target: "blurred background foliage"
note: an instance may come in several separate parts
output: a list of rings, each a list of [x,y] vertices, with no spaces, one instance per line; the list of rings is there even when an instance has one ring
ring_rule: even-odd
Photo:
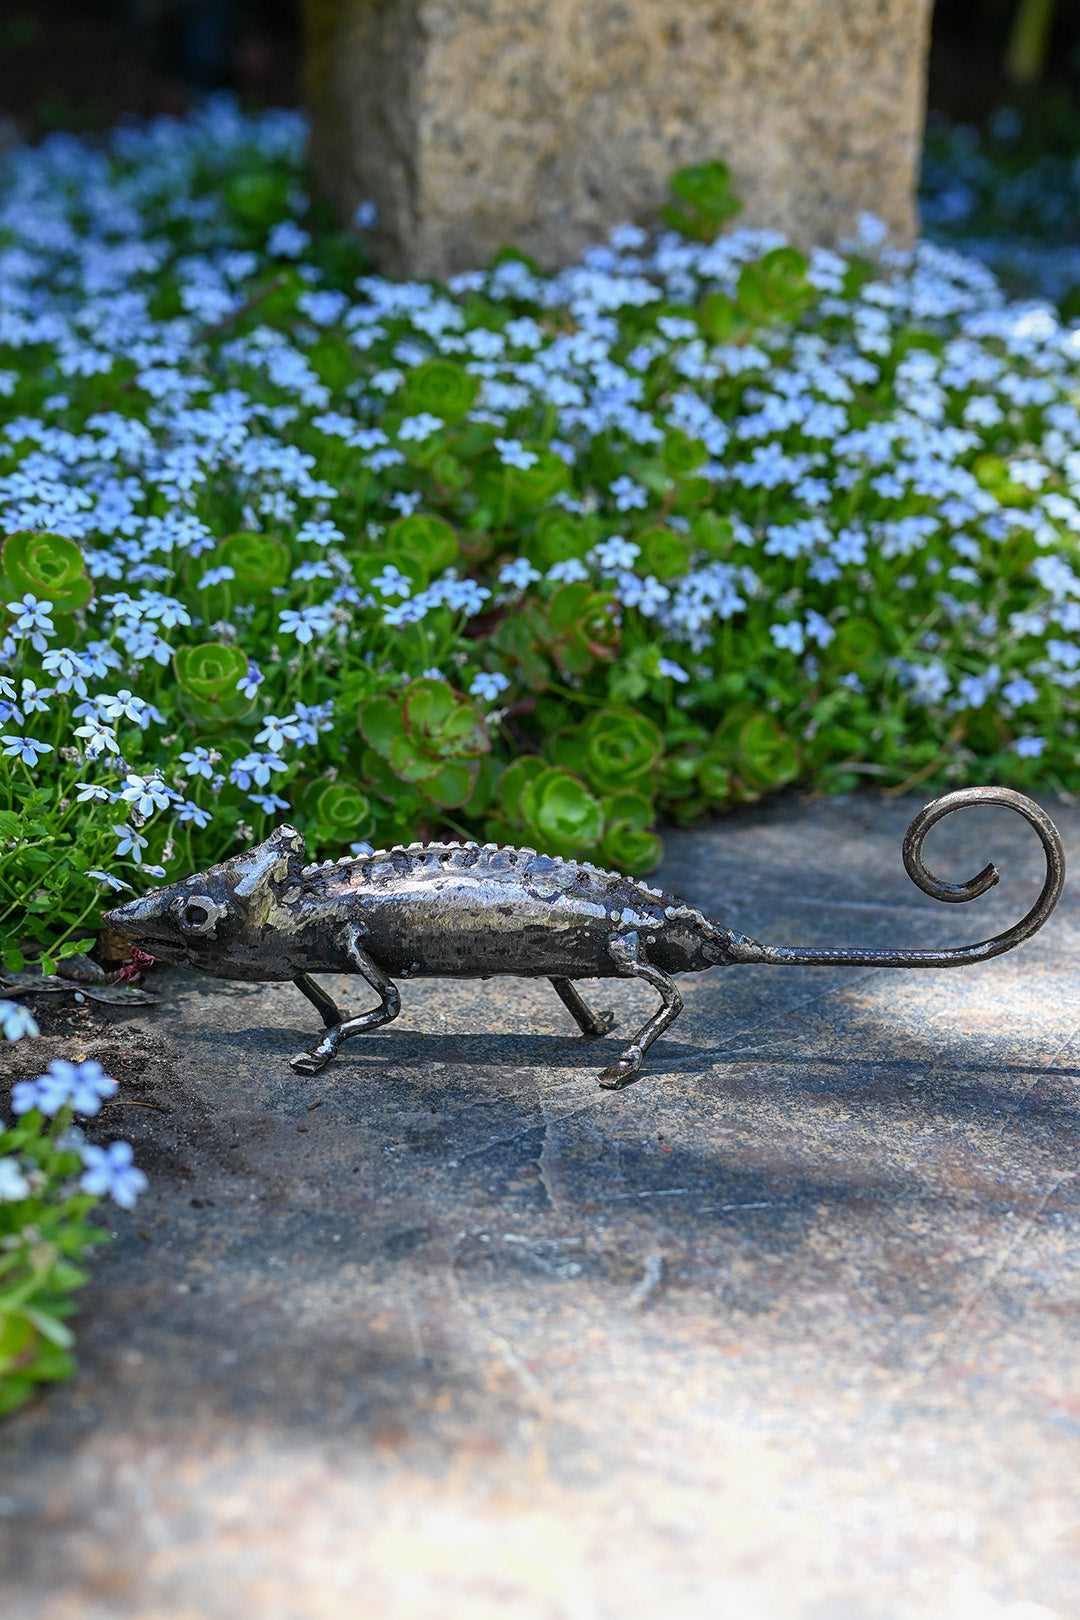
[[[299,97],[301,41],[299,0],[6,0],[0,11],[0,106],[30,138],[60,127],[84,130],[108,126],[125,113],[142,116],[183,110],[195,97],[213,89],[230,88],[251,106],[296,105]],[[981,127],[1004,100],[1014,101],[1022,116],[1055,107],[1057,120],[1073,118],[1080,85],[1080,7],[1075,0],[936,0],[929,80],[929,107],[951,120]]]

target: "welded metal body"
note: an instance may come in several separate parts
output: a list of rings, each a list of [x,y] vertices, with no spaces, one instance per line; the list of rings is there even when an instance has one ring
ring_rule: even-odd
[[[659,991],[662,1007],[600,1078],[604,1086],[621,1087],[638,1073],[644,1052],[682,1010],[672,975],[739,963],[801,965],[947,966],[986,960],[1034,934],[1053,910],[1064,882],[1064,853],[1054,824],[1034,802],[1009,789],[961,789],[931,803],[913,821],[904,841],[904,865],[920,889],[950,903],[975,898],[998,881],[992,865],[965,884],[946,883],[929,874],[920,857],[925,834],[944,815],[973,804],[1000,804],[1018,811],[1037,831],[1046,854],[1046,877],[1038,901],[1014,928],[980,944],[927,951],[768,946],[734,932],[678,899],[633,879],[527,849],[475,844],[420,844],[304,867],[302,834],[280,826],[261,846],[110,912],[105,920],[141,949],[169,961],[220,977],[294,982],[319,1010],[328,1031],[314,1049],[291,1060],[298,1072],[318,1072],[348,1037],[391,1021],[401,1006],[394,980],[418,976],[484,978],[502,974],[549,978],[585,1036],[602,1036],[611,1026],[610,1015],[591,1012],[572,981],[598,977],[643,978]],[[382,998],[378,1009],[348,1019],[309,975],[327,973],[360,973]]]

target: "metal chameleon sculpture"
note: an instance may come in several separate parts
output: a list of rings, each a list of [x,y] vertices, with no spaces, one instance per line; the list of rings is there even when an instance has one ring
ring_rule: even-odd
[[[296,1073],[317,1074],[349,1038],[393,1021],[401,1007],[394,979],[424,976],[486,978],[501,974],[548,978],[585,1037],[603,1037],[613,1025],[611,1013],[593,1013],[572,981],[605,977],[644,979],[660,994],[661,1006],[617,1059],[598,1076],[601,1086],[618,1089],[636,1078],[647,1050],[677,1017],[684,1004],[671,975],[736,964],[925,968],[971,964],[1000,955],[1034,934],[1050,915],[1060,895],[1066,869],[1061,839],[1051,819],[1027,797],[1005,788],[975,788],[949,793],[931,802],[914,818],[904,838],[903,861],[910,877],[927,895],[951,903],[978,898],[998,881],[993,864],[964,884],[948,883],[929,874],[920,855],[926,834],[943,816],[972,805],[1001,805],[1017,810],[1036,831],[1046,853],[1046,875],[1038,900],[1014,928],[980,943],[932,951],[768,946],[726,928],[687,904],[638,881],[580,862],[497,845],[421,843],[305,867],[303,836],[291,826],[279,826],[264,843],[202,872],[107,912],[105,921],[139,948],[170,962],[229,979],[293,982],[320,1013],[327,1031],[314,1047],[290,1060]],[[379,1007],[348,1018],[310,973],[359,973],[380,997]]]

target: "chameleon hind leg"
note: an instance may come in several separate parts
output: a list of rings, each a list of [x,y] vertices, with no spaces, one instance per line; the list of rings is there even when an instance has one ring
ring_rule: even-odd
[[[361,947],[357,930],[351,925],[347,932],[346,952],[354,968],[380,996],[380,1006],[353,1018],[345,1018],[329,995],[306,974],[292,981],[320,1012],[327,1032],[313,1048],[290,1059],[290,1067],[297,1073],[315,1075],[328,1064],[343,1042],[353,1036],[393,1021],[400,1013],[400,996],[396,985]]]
[[[602,1071],[598,1077],[601,1088],[618,1089],[632,1082],[640,1070],[645,1053],[653,1043],[671,1024],[683,1008],[682,996],[670,977],[640,957],[638,933],[613,936],[608,942],[608,950],[616,966],[616,975],[621,978],[641,978],[652,984],[661,996],[662,1006],[638,1033],[616,1062]]]
[[[614,1015],[609,1009],[597,1014],[591,1009],[574,984],[567,978],[551,977],[549,981],[586,1038],[599,1038],[608,1033],[614,1025]]]

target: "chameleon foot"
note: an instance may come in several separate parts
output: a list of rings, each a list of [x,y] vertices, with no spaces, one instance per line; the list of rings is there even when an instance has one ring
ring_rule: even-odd
[[[606,1009],[593,1016],[593,1023],[590,1028],[582,1032],[585,1037],[591,1039],[600,1038],[609,1033],[615,1025],[615,1016],[612,1010]]]
[[[607,1089],[620,1089],[633,1082],[640,1070],[643,1058],[643,1051],[638,1046],[631,1046],[616,1062],[605,1069],[598,1076],[600,1087]]]
[[[341,1042],[340,1031],[336,1028],[331,1030],[310,1050],[296,1055],[290,1061],[290,1066],[296,1074],[315,1075],[322,1071],[333,1057]]]

